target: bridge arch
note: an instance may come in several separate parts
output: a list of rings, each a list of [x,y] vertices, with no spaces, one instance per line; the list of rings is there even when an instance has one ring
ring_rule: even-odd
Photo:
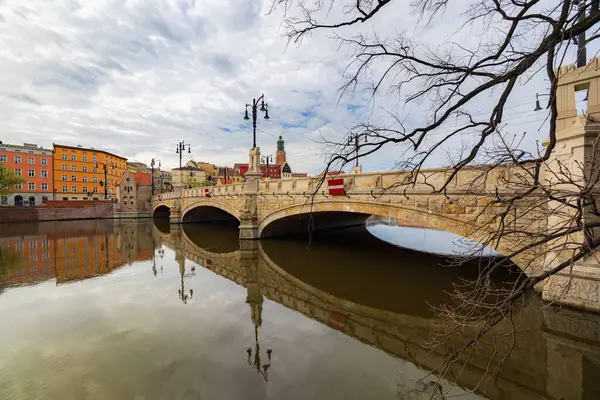
[[[152,217],[155,218],[168,218],[170,215],[171,208],[167,204],[163,203],[157,203],[153,208]]]
[[[240,218],[239,212],[222,202],[214,201],[210,199],[202,199],[201,201],[192,203],[183,208],[181,214],[182,222],[199,222],[222,221],[230,221],[239,224]]]
[[[473,237],[470,233],[472,226],[471,222],[450,216],[408,206],[392,204],[372,203],[347,199],[349,200],[324,201],[308,204],[294,205],[280,209],[265,216],[259,221],[259,237],[264,238],[284,235],[290,233],[298,233],[307,232],[309,220],[315,231],[333,228],[362,225],[372,215],[395,218],[395,219],[409,222],[415,226],[442,230],[450,232],[481,244],[481,238]],[[502,244],[494,250],[500,254],[508,254],[511,248]],[[527,274],[526,263],[522,260],[511,260]]]

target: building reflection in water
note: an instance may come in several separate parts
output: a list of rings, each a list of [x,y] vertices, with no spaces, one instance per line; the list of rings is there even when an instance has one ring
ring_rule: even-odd
[[[273,301],[368,345],[378,348],[394,357],[406,360],[425,371],[435,368],[439,363],[442,353],[423,348],[422,344],[439,322],[428,310],[425,303],[445,301],[442,293],[458,276],[455,270],[439,267],[440,257],[395,248],[372,237],[366,230],[328,236],[326,241],[315,240],[307,250],[306,241],[282,240],[240,243],[237,239],[238,230],[220,226],[192,225],[155,228],[150,224],[133,222],[116,224],[111,221],[74,221],[70,223],[22,224],[3,228],[0,234],[0,288],[54,279],[61,284],[106,274],[124,265],[140,260],[151,260],[152,275],[162,274],[165,246],[173,250],[179,269],[179,299],[184,305],[203,296],[191,286],[199,269],[208,270],[244,287],[250,316],[248,328],[252,329],[254,342],[240,349],[240,361],[268,380],[272,360],[277,364],[277,349],[271,349],[269,339],[260,336],[263,325],[265,301]],[[462,370],[450,370],[449,375],[462,387],[483,394],[490,399],[600,399],[600,316],[542,305],[536,297],[522,315],[514,350],[492,378],[481,384],[480,379],[495,348],[507,349],[504,343],[483,342]],[[453,348],[463,343],[469,332],[465,332],[464,337],[451,338],[447,345]],[[353,251],[348,251],[349,240]]]
[[[427,372],[436,368],[443,357],[442,348],[431,351],[422,345],[440,321],[424,310],[434,291],[441,291],[469,269],[460,273],[439,266],[441,259],[436,256],[399,249],[373,238],[365,229],[351,232],[355,239],[352,252],[347,252],[349,236],[329,236],[324,244],[314,241],[308,251],[305,241],[282,240],[258,242],[238,242],[235,229],[229,232],[213,226],[188,225],[182,227],[172,227],[169,233],[155,231],[165,245],[175,251],[177,259],[185,259],[245,287],[247,291],[246,302],[249,307],[255,342],[246,352],[246,362],[267,380],[273,352],[270,348],[262,354],[259,334],[263,321],[264,297],[396,357],[408,361]],[[458,386],[493,399],[583,399],[600,398],[600,386],[597,378],[600,374],[600,316],[542,305],[538,298],[534,297],[522,314],[515,345],[509,357],[500,365],[494,374],[481,382],[483,372],[511,345],[501,338],[483,342],[464,364],[456,364],[445,377],[455,379]],[[465,332],[459,337],[450,338],[446,345],[456,349],[473,333]],[[423,390],[440,390],[433,375],[423,383]],[[434,302],[444,301],[443,296],[433,296]]]
[[[92,220],[88,221],[62,221],[58,224],[50,222],[26,224],[4,225],[0,237],[0,286],[11,286],[35,283],[55,278],[57,285],[107,274],[122,266],[137,261],[154,259],[154,250],[157,244],[152,235],[152,226],[135,222],[117,224],[107,220]],[[161,259],[164,254],[164,249],[161,254]]]

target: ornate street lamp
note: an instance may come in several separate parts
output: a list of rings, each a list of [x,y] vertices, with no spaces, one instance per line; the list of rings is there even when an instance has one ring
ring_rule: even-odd
[[[246,104],[245,114],[244,119],[249,121],[248,107],[250,107],[252,112],[253,130],[253,148],[256,148],[256,125],[258,110],[259,110],[265,113],[264,119],[270,119],[268,112],[268,104],[264,102],[264,94],[260,94],[262,95],[257,99],[253,99],[252,104]],[[258,108],[260,104],[260,109]]]
[[[270,176],[270,171],[269,166],[270,168],[270,162],[274,161],[272,155],[265,155],[264,157],[263,155],[261,162],[264,162],[267,166],[267,178],[271,177]]]
[[[359,140],[360,136],[359,134],[355,134],[349,136],[347,144],[350,145],[354,144],[356,155],[355,166],[358,167],[359,163]],[[364,136],[364,142],[367,142],[367,136]]]
[[[191,152],[191,148],[190,144],[186,144],[183,140],[177,144],[177,146],[176,153],[179,154],[179,175],[183,185],[182,165],[182,155],[186,148],[187,146],[188,154],[192,153]]]

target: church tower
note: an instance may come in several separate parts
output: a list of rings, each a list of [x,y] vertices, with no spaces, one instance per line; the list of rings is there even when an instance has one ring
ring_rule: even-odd
[[[281,166],[286,163],[286,153],[284,147],[284,140],[283,140],[281,135],[280,135],[278,140],[277,141],[276,163],[276,165]]]

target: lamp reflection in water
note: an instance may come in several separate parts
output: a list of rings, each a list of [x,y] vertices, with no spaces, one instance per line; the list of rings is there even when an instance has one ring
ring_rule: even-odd
[[[193,298],[193,289],[189,289],[189,296],[186,292],[184,278],[188,278],[195,275],[195,266],[191,268],[192,273],[186,275],[185,258],[182,252],[176,252],[176,259],[178,263],[180,272],[180,280],[181,286],[179,290],[178,289],[179,299],[185,304],[187,304],[189,300]]]
[[[271,365],[272,348],[266,351],[266,355],[268,359],[265,364],[261,364],[261,359],[259,339],[259,329],[262,324],[262,307],[264,300],[260,286],[257,255],[255,251],[247,251],[243,248],[241,256],[242,261],[245,266],[247,273],[247,294],[246,303],[249,304],[251,312],[251,319],[254,326],[254,335],[255,341],[254,350],[250,347],[246,350],[248,358],[247,359],[248,365],[255,368],[257,372],[262,376],[265,381],[268,381],[268,370]]]

